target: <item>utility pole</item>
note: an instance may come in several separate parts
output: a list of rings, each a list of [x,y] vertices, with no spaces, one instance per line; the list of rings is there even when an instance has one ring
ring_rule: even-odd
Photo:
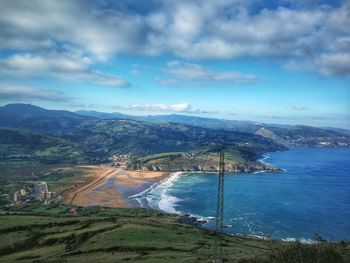
[[[224,157],[224,153],[220,151],[219,171],[218,182],[217,201],[216,222],[216,231],[214,253],[214,263],[222,263],[223,261],[223,217],[224,195],[224,172],[225,168]]]

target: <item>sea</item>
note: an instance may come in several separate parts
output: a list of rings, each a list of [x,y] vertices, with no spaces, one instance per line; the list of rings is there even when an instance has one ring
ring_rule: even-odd
[[[229,234],[286,240],[293,241],[297,240],[304,243],[312,243],[316,238],[316,234],[329,241],[350,240],[350,148],[294,148],[287,151],[269,153],[264,156],[263,162],[275,165],[285,170],[281,172],[267,172],[247,174],[240,174],[226,173],[224,191],[224,231]],[[203,228],[215,229],[215,220],[218,175],[214,173],[175,173],[165,180],[155,184],[141,193],[131,197],[137,199],[142,207],[150,207],[171,213],[184,214],[190,214],[208,222],[203,224]]]

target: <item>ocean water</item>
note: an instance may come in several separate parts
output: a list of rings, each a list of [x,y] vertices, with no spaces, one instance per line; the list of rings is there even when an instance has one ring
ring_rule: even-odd
[[[304,242],[312,241],[316,233],[330,241],[350,240],[350,148],[298,148],[283,152],[271,153],[263,160],[286,170],[285,172],[275,173],[270,172],[250,174],[225,174],[224,215],[225,232],[247,236],[253,235],[278,239],[297,240]],[[215,214],[217,188],[217,173],[177,173],[168,179],[133,197],[137,199],[142,206],[158,209],[173,213],[183,214],[188,213],[208,220],[204,227],[212,229],[215,224],[214,218]]]

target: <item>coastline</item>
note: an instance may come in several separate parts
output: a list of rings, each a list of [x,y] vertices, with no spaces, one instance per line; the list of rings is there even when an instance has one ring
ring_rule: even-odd
[[[163,211],[167,213],[172,213],[179,214],[179,212],[175,210],[174,206],[177,201],[175,197],[169,196],[167,193],[169,187],[182,175],[188,172],[172,172],[166,177],[153,184],[147,188],[140,192],[129,196],[128,199],[135,200],[139,203],[137,207],[147,208],[151,208]],[[156,205],[153,199],[155,195],[153,191],[158,191],[159,199]]]
[[[66,204],[75,205],[86,207],[91,206],[96,206],[120,208],[137,208],[137,207],[158,209],[168,213],[172,213],[181,214],[175,208],[175,203],[180,200],[168,194],[168,188],[178,179],[180,175],[190,173],[214,173],[218,171],[214,170],[191,170],[171,171],[129,170],[100,165],[102,166],[84,166],[91,175],[84,185],[67,190],[63,193]],[[277,172],[284,171],[264,161],[270,157],[267,153],[254,163],[227,165],[227,173],[251,173]],[[156,205],[154,200],[156,194],[160,197]],[[154,191],[161,191],[161,193],[154,194]]]
[[[129,196],[135,195],[142,192],[159,182],[168,177],[171,173],[165,172],[135,171],[126,170],[118,168],[104,167],[104,169],[96,169],[90,172],[92,178],[84,185],[70,190],[65,193],[64,192],[65,204],[76,205],[85,207],[92,206],[96,206],[120,208],[130,207],[140,207],[136,200],[129,199]]]
[[[176,202],[181,200],[173,200],[177,198],[167,193],[167,188],[165,188],[162,193],[160,201],[157,208],[148,206],[140,206],[143,208],[151,208],[160,210],[166,213],[176,214],[180,216],[179,221],[184,224],[190,225],[201,228],[208,229],[206,224],[215,220],[215,216],[210,216],[200,215],[192,213],[187,213],[177,210],[176,209]],[[225,232],[225,234],[230,236],[248,238],[258,240],[278,240],[286,242],[299,242],[302,244],[317,244],[318,241],[311,238],[299,238],[293,237],[277,238],[273,238],[269,235],[257,234],[250,233],[248,234],[238,233],[233,233]],[[152,190],[156,189],[158,186],[165,185],[170,188],[174,182],[183,174],[194,174],[211,173],[213,172],[197,171],[194,172],[176,172],[170,173],[168,177],[154,184],[150,187],[139,193],[129,197],[130,198],[139,198],[141,197],[146,198],[147,194],[152,194]],[[224,225],[224,228],[231,228],[233,225]],[[165,202],[169,205],[162,206],[161,202]],[[265,171],[259,172],[254,172],[251,174],[260,173],[264,173]]]
[[[156,209],[169,213],[177,213],[184,224],[197,224],[197,221],[208,221],[198,226],[211,229],[214,222],[213,218],[205,217],[209,215],[213,216],[213,213],[207,213],[203,210],[196,210],[186,209],[186,203],[190,207],[197,207],[197,203],[189,204],[188,195],[179,194],[178,190],[187,184],[182,184],[182,179],[187,183],[191,181],[191,176],[187,178],[187,174],[200,174],[204,173],[200,171],[194,172],[187,172],[167,173],[143,171],[134,171],[120,170],[121,173],[115,175],[115,179],[120,179],[119,189],[114,188],[120,194],[119,197],[123,202],[121,206],[116,206],[101,204],[99,206],[120,207],[140,207]],[[288,218],[281,214],[273,214],[272,219],[263,216],[270,214],[270,208],[269,203],[260,198],[254,199],[254,202],[249,202],[247,207],[256,207],[256,202],[259,202],[260,215],[254,215],[250,214],[250,210],[242,211],[234,217],[228,219],[226,232],[230,235],[238,235],[246,237],[261,239],[269,238],[287,241],[298,241],[302,243],[313,243],[313,234],[318,232],[313,223],[307,227],[310,231],[300,230],[307,220],[302,222],[297,220],[289,221],[289,218],[295,218],[296,210],[289,209],[286,214],[292,214]],[[294,197],[302,197],[305,201],[308,196],[309,191],[304,191],[300,192],[299,189],[305,187],[316,195],[320,192],[307,187],[310,182],[310,178],[316,178],[313,174],[307,175],[297,167],[302,167],[302,162],[307,156],[312,156],[315,161],[315,168],[318,161],[324,162],[323,152],[319,157],[312,154],[304,153],[306,157],[295,151],[281,152],[282,162],[278,162],[278,158],[271,154],[271,161],[268,155],[263,156],[261,161],[277,163],[292,172],[286,176],[277,174],[273,176],[263,174],[255,176],[252,174],[246,177],[243,173],[239,176],[241,180],[237,179],[235,186],[240,189],[247,189],[238,187],[244,182],[249,181],[245,185],[255,187],[250,189],[256,189],[257,183],[262,190],[265,187],[272,188],[272,192],[278,193],[277,203],[288,207],[300,209],[300,205],[293,205]],[[328,222],[323,231],[320,233],[323,238],[329,239],[330,233],[333,233],[331,222]],[[298,188],[292,187],[287,187],[290,183],[294,184],[306,177],[307,184],[299,184]],[[103,184],[99,184],[100,190],[107,189],[108,182],[113,183],[117,180],[106,179]],[[213,186],[216,181],[214,174],[211,181],[209,180],[213,192],[217,189]],[[337,226],[343,233],[347,233],[342,226],[343,221],[339,220]],[[196,200],[202,200],[198,193],[202,192],[197,189],[194,192]],[[215,200],[215,194],[210,196],[205,195],[206,200]],[[283,227],[282,222],[285,226],[290,224],[293,228],[287,230]],[[227,179],[236,180],[236,176],[233,174]],[[172,187],[171,184],[175,183],[177,178],[181,178],[181,180]],[[316,186],[322,189],[323,185],[316,183]],[[339,161],[336,154],[333,161]],[[252,192],[259,197],[259,191]],[[251,226],[256,226],[252,230],[246,228]],[[339,240],[347,234],[340,234]],[[186,173],[186,179],[180,176]],[[235,198],[239,199],[241,195],[235,195]],[[162,203],[158,206],[160,199],[163,199]],[[251,191],[240,191],[244,194]],[[292,194],[284,195],[285,191]],[[234,194],[231,190],[226,193]],[[344,175],[338,179],[345,179]],[[246,197],[244,200],[253,200]],[[286,164],[284,160],[290,160]],[[192,220],[193,216],[198,220]],[[263,226],[258,222],[264,222]],[[286,218],[288,222],[282,221]],[[312,152],[312,148],[307,150]],[[327,175],[327,170],[323,172]],[[280,189],[284,189],[283,194]],[[265,227],[272,228],[266,230]],[[136,179],[137,184],[133,183]],[[138,199],[145,200],[140,202]],[[150,200],[151,205],[147,204]],[[345,158],[342,162],[346,162]],[[338,190],[337,186],[334,190]],[[260,196],[264,196],[263,192]],[[306,209],[311,209],[306,206]],[[244,216],[241,217],[242,212]],[[297,149],[303,151],[303,149]]]
[[[217,171],[175,171],[173,172],[167,171],[128,170],[119,168],[115,168],[107,166],[85,166],[91,175],[87,183],[81,186],[70,189],[64,192],[65,203],[68,204],[86,207],[91,206],[96,206],[120,208],[134,208],[138,207],[158,209],[168,213],[172,213],[181,214],[174,207],[176,202],[180,200],[168,194],[167,190],[181,175],[189,173],[212,173]],[[260,173],[272,170],[269,169],[254,170],[246,170],[245,173]],[[162,191],[158,194],[160,198],[155,206],[153,198],[155,197],[154,191]],[[226,171],[232,173],[239,173],[237,172]],[[259,160],[264,164],[263,160]]]
[[[175,209],[177,200],[167,192],[167,189],[184,174],[194,173],[195,174],[206,173],[206,171],[182,172],[164,172],[134,171],[112,168],[104,166],[100,167],[86,167],[90,169],[94,168],[92,178],[88,183],[70,192],[68,195],[76,194],[82,195],[70,200],[69,204],[71,204],[85,207],[94,206],[117,208],[136,208],[140,207],[157,209],[167,213],[171,213],[180,215],[180,222],[198,227],[202,227],[207,223],[215,219],[214,217],[195,214],[185,214]],[[146,195],[153,195],[152,191],[160,187],[161,197],[158,204],[158,208],[152,207],[145,203],[141,202],[137,199],[149,197]],[[259,240],[271,240],[270,236],[236,233],[235,234],[227,233],[227,235],[254,239]],[[312,239],[304,238],[299,239],[292,237],[288,237],[279,239],[286,242],[293,242],[298,241],[304,244],[312,244],[316,242]],[[107,199],[114,200],[111,202],[106,202]],[[115,184],[112,188],[110,184]]]

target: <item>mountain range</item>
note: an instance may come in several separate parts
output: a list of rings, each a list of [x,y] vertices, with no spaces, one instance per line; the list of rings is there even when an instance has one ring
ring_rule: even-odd
[[[348,141],[348,135],[350,135],[350,130],[331,127],[324,127],[320,128],[316,127],[301,125],[271,124],[262,123],[251,121],[244,121],[230,120],[211,118],[206,118],[193,116],[172,114],[168,115],[160,115],[138,116],[128,115],[116,112],[114,113],[105,113],[103,112],[82,110],[74,112],[80,115],[88,117],[92,117],[102,119],[126,119],[142,121],[154,123],[178,123],[195,126],[217,129],[222,129],[240,132],[250,133],[254,133],[264,137],[269,138],[278,143],[288,147],[315,146],[346,146]]]
[[[0,159],[22,159],[28,158],[48,162],[99,163],[110,160],[112,156],[125,155],[130,156],[129,163],[134,164],[139,168],[147,162],[159,158],[167,161],[179,158],[184,162],[191,158],[191,165],[201,161],[207,163],[212,153],[222,150],[228,152],[228,160],[235,162],[254,162],[265,153],[272,151],[285,150],[289,147],[325,147],[350,146],[350,136],[339,130],[297,125],[281,125],[258,123],[247,121],[236,121],[178,115],[132,116],[119,113],[107,113],[92,111],[82,111],[74,112],[58,110],[49,110],[28,104],[8,104],[0,108]],[[175,154],[170,159],[168,154]]]

